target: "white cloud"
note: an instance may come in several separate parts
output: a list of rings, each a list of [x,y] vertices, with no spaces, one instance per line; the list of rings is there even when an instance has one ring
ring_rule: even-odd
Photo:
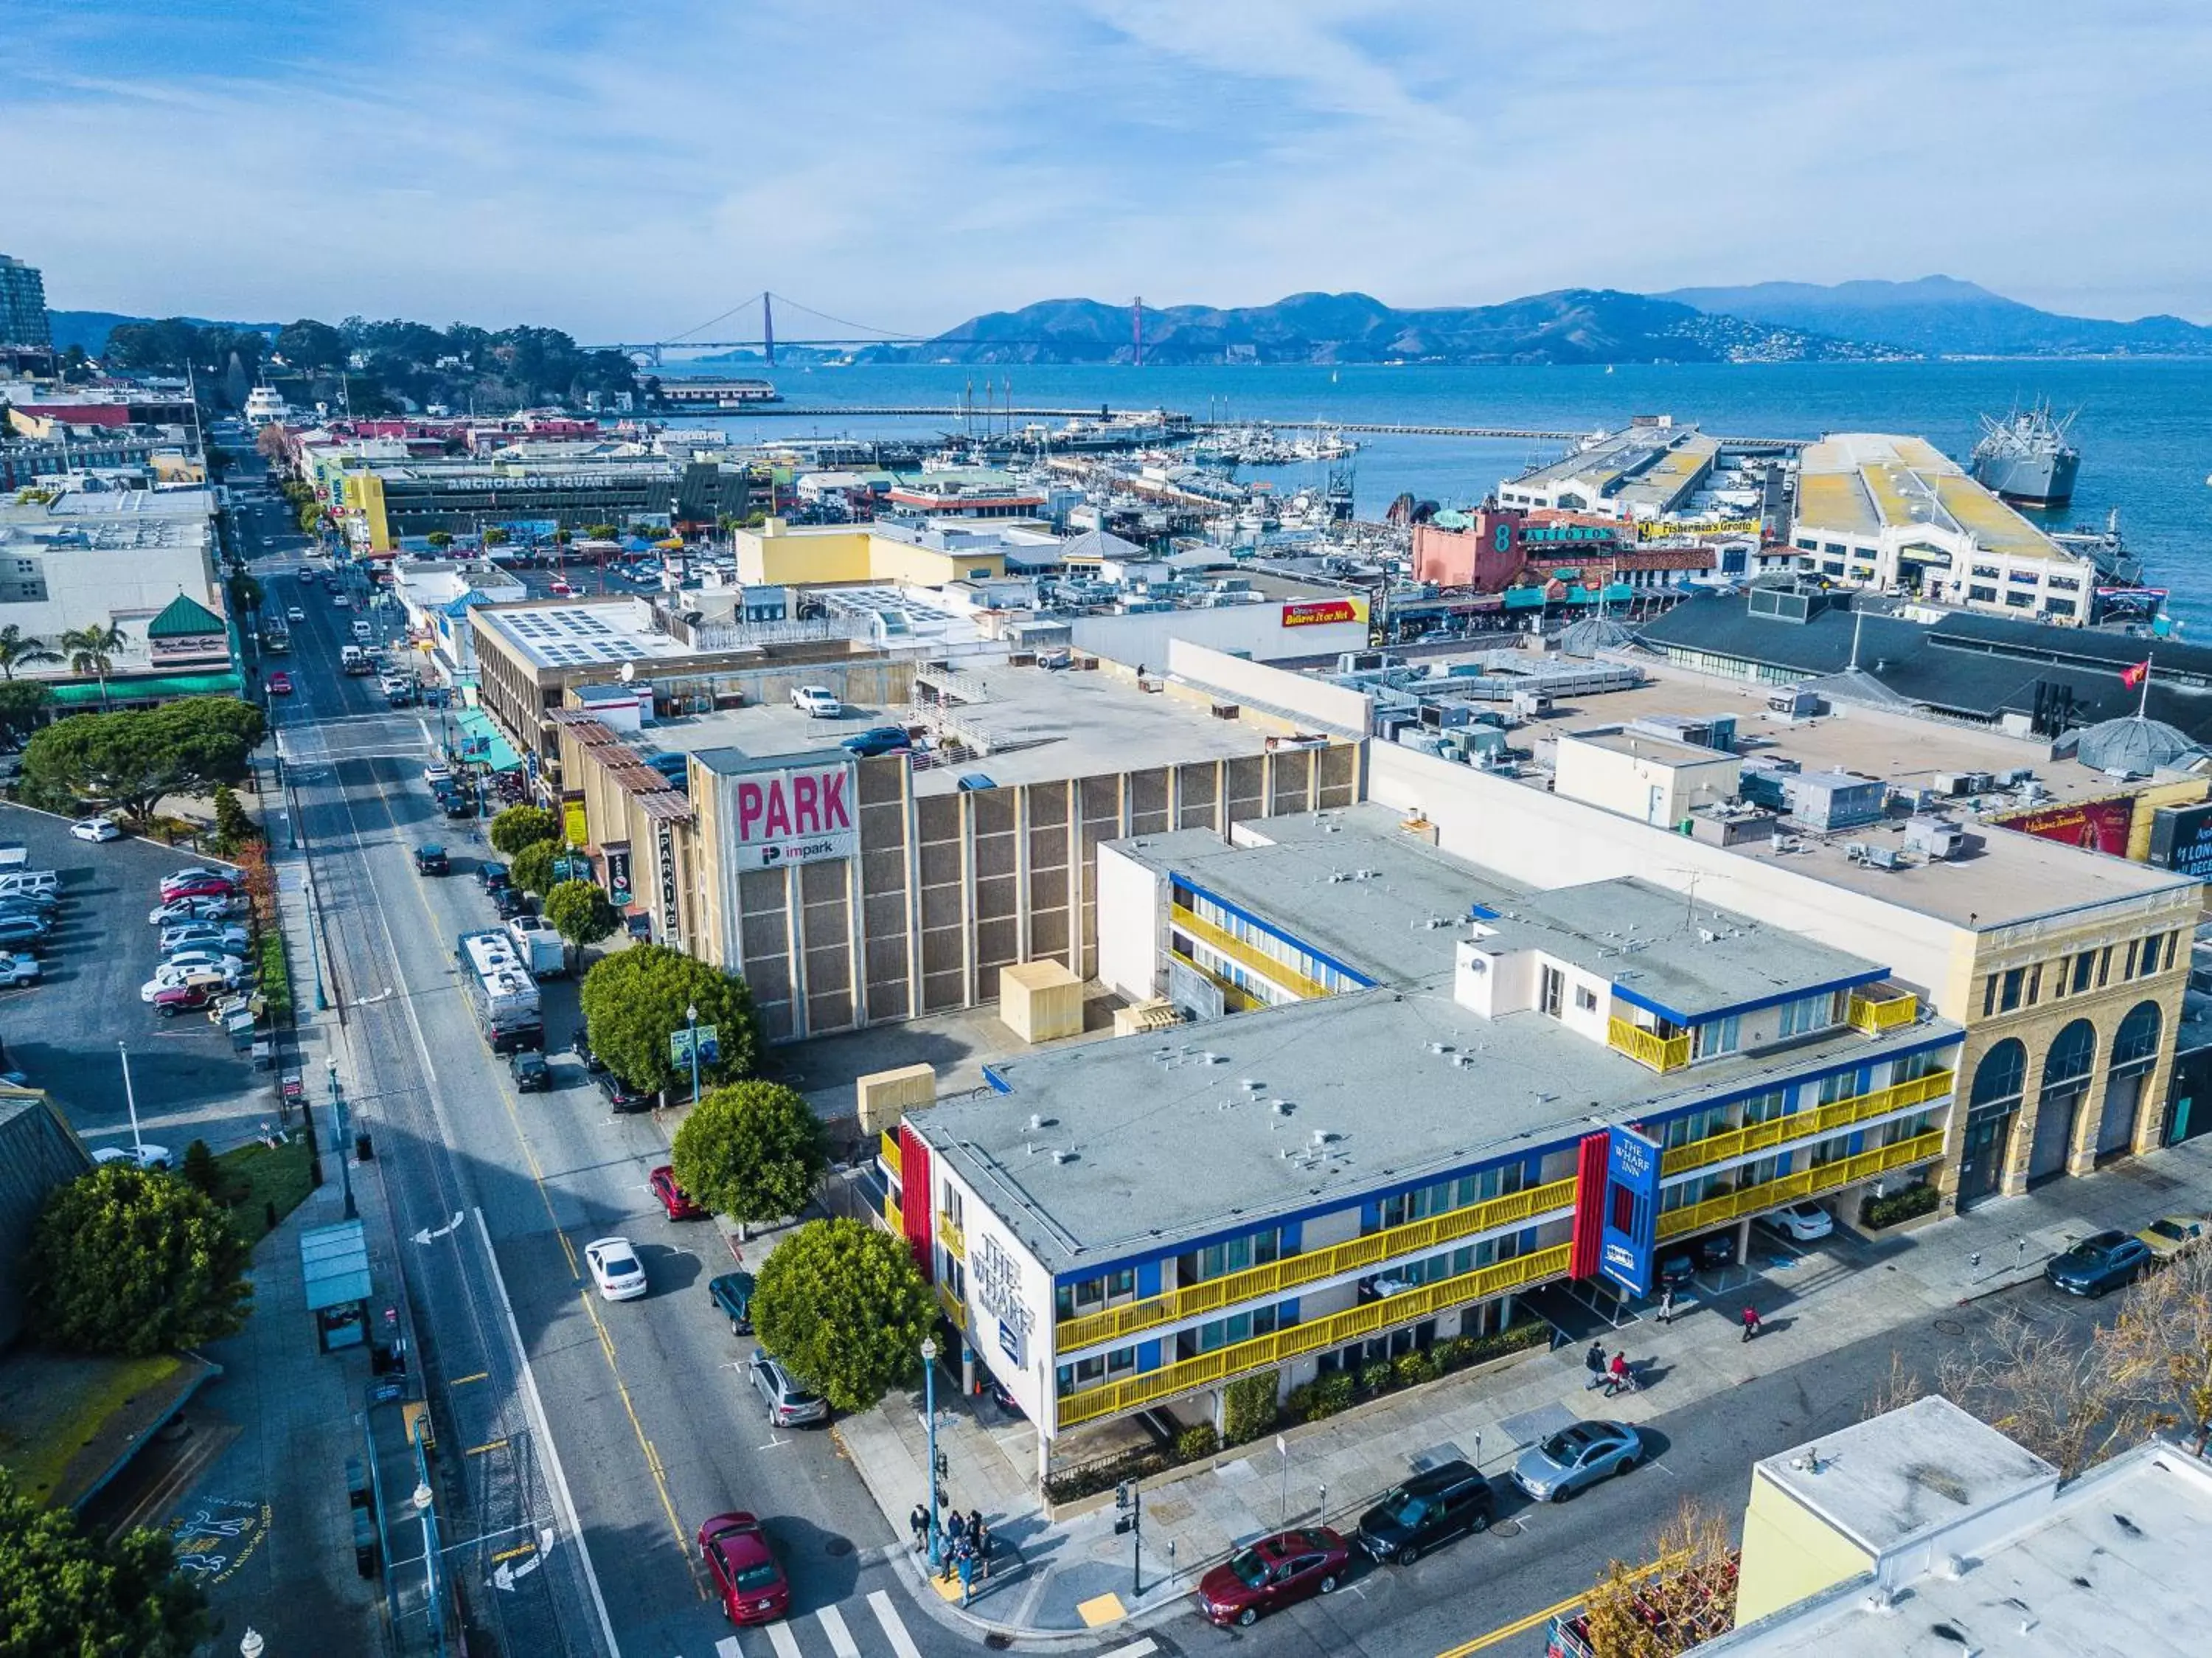
[[[349,313],[552,322],[595,338],[674,332],[768,287],[835,315],[921,330],[1048,296],[1255,303],[1297,289],[1360,287],[1400,304],[1474,302],[1547,288],[1955,273],[2027,299],[2098,313],[2212,312],[2195,205],[2205,199],[2212,32],[2171,9],[1978,0],[1936,10],[1897,1],[1754,12],[1710,3],[1493,5],[1087,0],[1074,9],[835,3],[773,11],[694,3],[644,9],[400,3],[169,10],[33,9],[10,95],[8,250],[44,265],[57,306],[270,317]]]

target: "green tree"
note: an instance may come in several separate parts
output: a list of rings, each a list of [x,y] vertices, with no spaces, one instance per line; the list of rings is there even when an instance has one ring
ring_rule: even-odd
[[[52,688],[40,682],[0,680],[0,730],[14,739],[25,739],[36,727],[40,716],[53,704]]]
[[[129,635],[112,621],[104,626],[94,625],[64,631],[58,641],[63,651],[68,654],[70,672],[79,676],[94,674],[100,684],[103,709],[107,704],[107,676],[113,665],[113,655],[128,642]]]
[[[298,526],[301,533],[312,536],[318,533],[321,520],[321,509],[319,503],[311,498],[299,504],[297,516]]]
[[[617,539],[619,535],[619,527],[611,523],[599,523],[587,527],[585,533],[587,539],[605,540]]]
[[[432,549],[441,552],[451,547],[454,539],[451,533],[441,529],[431,532],[426,538],[427,543]]]
[[[580,999],[592,1047],[618,1076],[635,1088],[654,1092],[670,1087],[676,1075],[669,1056],[669,1036],[686,1024],[686,1008],[696,1007],[699,1024],[715,1027],[720,1058],[702,1071],[703,1082],[719,1083],[750,1076],[757,1064],[758,1039],[749,990],[742,978],[665,946],[645,944],[615,952],[593,965],[582,981]]]
[[[104,1166],[51,1192],[35,1225],[27,1258],[27,1299],[33,1326],[48,1344],[66,1350],[140,1357],[234,1334],[243,1326],[252,1292],[243,1276],[249,1255],[223,1211],[185,1181],[121,1163]]]
[[[559,838],[562,826],[558,816],[547,808],[521,803],[504,809],[493,817],[489,832],[490,843],[496,850],[511,858],[532,843]]]
[[[582,949],[612,935],[619,924],[619,917],[605,892],[592,881],[573,879],[556,883],[544,896],[544,917],[559,932],[580,960]]]
[[[217,785],[212,796],[215,816],[216,836],[219,849],[228,856],[258,837],[259,832],[234,789],[227,785]]]
[[[483,529],[480,538],[483,545],[487,547],[501,546],[507,545],[510,539],[510,533],[503,527],[495,526]]]
[[[112,808],[143,823],[167,789],[174,772],[157,733],[142,714],[128,713],[75,715],[42,728],[31,737],[23,753],[21,780],[25,799],[50,809],[68,813],[80,802]]]
[[[811,1197],[828,1163],[821,1124],[801,1095],[783,1084],[751,1080],[709,1090],[675,1132],[671,1161],[680,1186],[708,1208],[747,1226],[769,1223],[797,1214]]]
[[[510,859],[510,879],[522,891],[544,898],[555,886],[554,864],[563,854],[563,844],[556,840],[543,840],[528,843]]]
[[[16,667],[61,662],[64,659],[60,654],[47,647],[44,640],[35,636],[25,635],[18,624],[10,623],[0,627],[0,676],[12,681]]]
[[[191,1186],[210,1198],[217,1198],[221,1177],[219,1163],[204,1139],[196,1137],[186,1147],[180,1170],[181,1178]]]
[[[278,334],[274,344],[274,351],[289,368],[304,372],[338,369],[347,361],[347,344],[337,329],[313,319],[302,319],[285,326]]]
[[[839,1410],[849,1412],[870,1409],[892,1387],[909,1383],[919,1375],[919,1344],[934,1328],[938,1309],[904,1240],[856,1221],[842,1219],[811,1222],[781,1241],[760,1266],[751,1308],[759,1343]]]
[[[249,575],[239,574],[229,579],[228,588],[234,617],[258,612],[264,607],[265,593],[261,582]]]
[[[9,1658],[66,1654],[76,1658],[185,1658],[212,1631],[203,1593],[193,1581],[177,1572],[173,1544],[167,1533],[140,1527],[110,1542],[87,1529],[71,1510],[45,1506],[16,1491],[13,1477],[0,1468],[0,1653]]]

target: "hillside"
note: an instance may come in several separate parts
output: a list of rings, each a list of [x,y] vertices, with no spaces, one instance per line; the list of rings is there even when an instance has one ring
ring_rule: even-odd
[[[73,344],[79,346],[89,356],[98,357],[104,352],[111,332],[119,325],[149,322],[151,319],[96,310],[50,310],[48,314],[55,350],[65,351]],[[273,336],[282,326],[275,323],[224,322],[199,318],[181,319],[198,327],[237,332],[257,332]]]
[[[2203,354],[2212,352],[2212,330],[2164,314],[2129,321],[2073,317],[2041,310],[1991,292],[1972,283],[1933,275],[1912,282],[1852,281],[1830,286],[1784,282],[1678,290],[1653,297],[1796,329],[1873,341],[1929,356],[1994,357]]]
[[[1851,359],[1897,355],[1800,329],[1709,314],[1680,303],[1608,290],[1570,289],[1488,306],[1399,309],[1361,292],[1296,294],[1270,305],[1224,309],[1202,306],[1145,308],[1144,357],[1151,363],[1417,362],[1460,363],[1584,363]],[[1064,298],[974,317],[910,352],[884,350],[869,355],[985,364],[1128,362],[1133,355],[1132,308]]]

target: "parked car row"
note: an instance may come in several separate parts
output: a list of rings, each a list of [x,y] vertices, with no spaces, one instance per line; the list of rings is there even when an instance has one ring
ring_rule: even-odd
[[[0,988],[37,984],[42,974],[40,953],[49,948],[52,935],[68,901],[62,891],[58,871],[29,869],[27,852],[20,846],[6,848],[7,863],[0,863]]]
[[[255,974],[250,963],[252,935],[243,920],[249,908],[240,880],[234,871],[194,865],[161,877],[158,901],[148,918],[156,929],[160,960],[151,978],[141,987],[140,998],[164,1019],[210,1009],[247,986]]]

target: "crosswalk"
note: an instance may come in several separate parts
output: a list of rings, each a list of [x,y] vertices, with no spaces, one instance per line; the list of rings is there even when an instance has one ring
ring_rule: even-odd
[[[921,1651],[907,1628],[890,1593],[878,1589],[867,1594],[866,1603],[872,1619],[861,1618],[854,1600],[724,1637],[714,1644],[715,1658],[921,1658]],[[1152,1639],[1140,1637],[1099,1655],[1097,1658],[1149,1658],[1159,1649]],[[851,1624],[845,1614],[848,1608],[854,1609]]]

